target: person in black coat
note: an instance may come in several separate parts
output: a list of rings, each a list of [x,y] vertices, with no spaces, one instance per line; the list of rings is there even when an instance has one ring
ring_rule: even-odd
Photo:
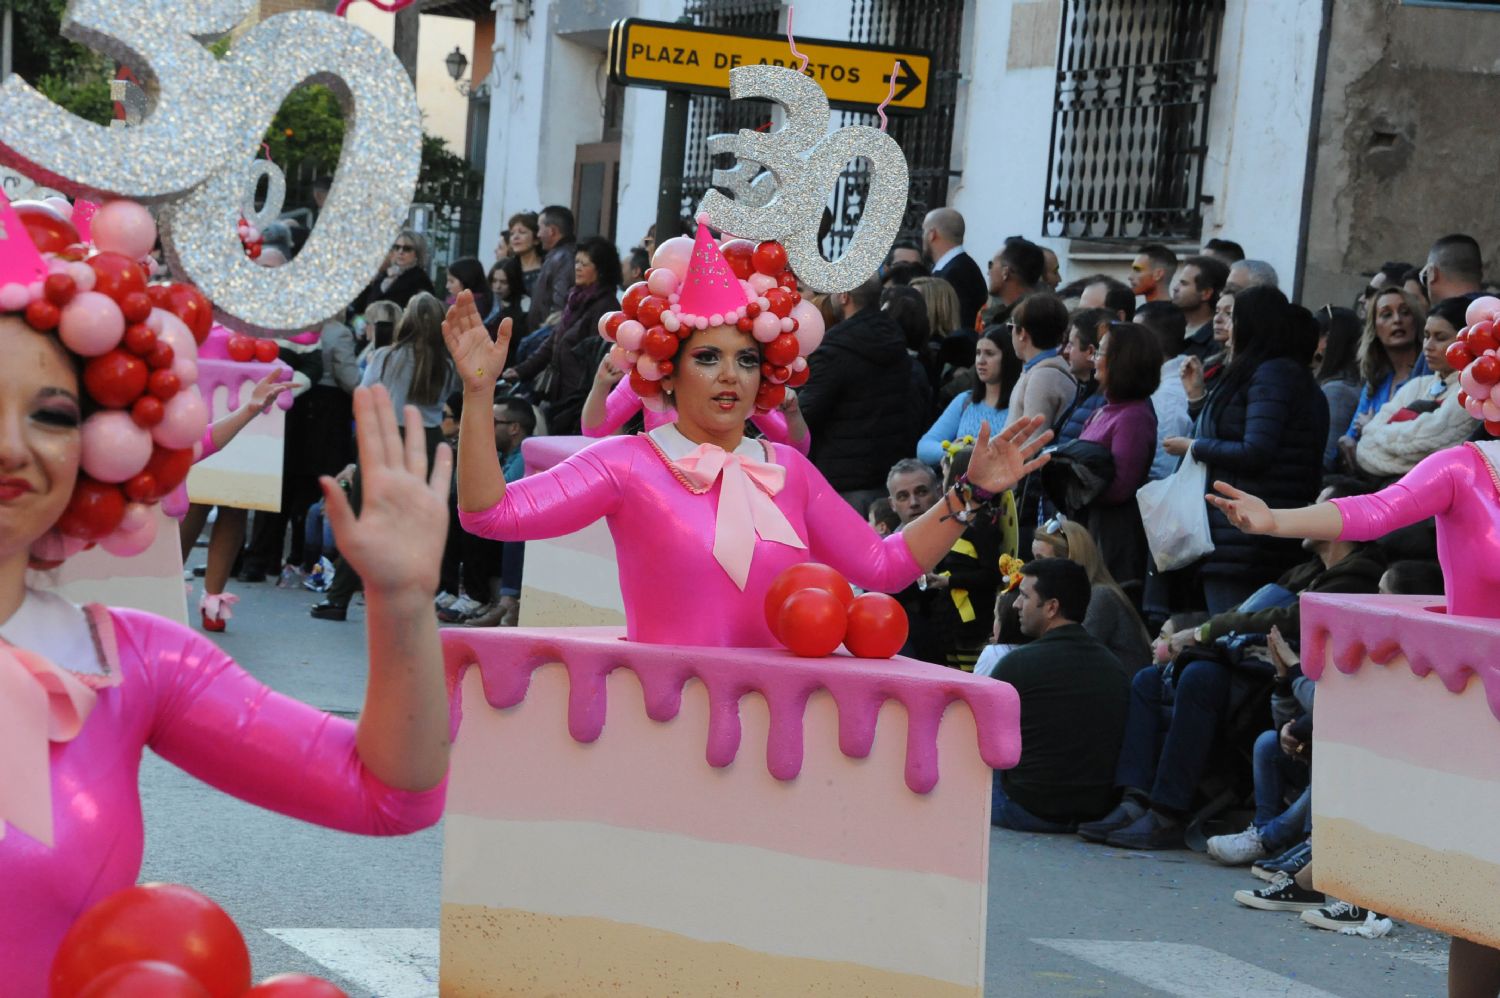
[[[1329,422],[1328,407],[1308,367],[1317,342],[1316,326],[1307,310],[1291,305],[1279,290],[1261,285],[1236,294],[1227,368],[1203,401],[1188,400],[1196,422],[1193,438],[1168,437],[1162,446],[1176,456],[1189,452],[1207,467],[1207,483],[1222,481],[1265,498],[1274,507],[1298,507],[1314,502],[1321,484],[1322,458]],[[1216,507],[1208,506],[1208,517],[1214,550],[1200,563],[1198,573],[1206,606],[1210,614],[1224,612],[1302,560],[1298,541],[1254,536],[1239,532]]]
[[[392,245],[384,271],[374,279],[350,306],[350,315],[361,314],[371,304],[378,301],[390,301],[404,310],[411,298],[420,292],[436,293],[428,270],[430,261],[428,247],[425,237],[414,230],[405,227],[398,235]]]
[[[960,317],[963,330],[974,329],[977,314],[988,300],[988,283],[982,270],[964,248],[965,223],[962,215],[952,208],[939,208],[927,213],[923,223],[923,236],[924,248],[931,258],[934,268],[931,276],[942,278],[952,285],[958,296],[961,308]]]

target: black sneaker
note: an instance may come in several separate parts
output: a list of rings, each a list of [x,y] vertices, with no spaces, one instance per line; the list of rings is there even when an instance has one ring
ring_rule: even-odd
[[[1146,808],[1132,798],[1126,797],[1111,811],[1100,820],[1080,824],[1076,830],[1079,836],[1088,841],[1101,843],[1105,841],[1110,834],[1131,825],[1146,813]]]
[[[1379,920],[1385,916],[1346,901],[1335,901],[1315,910],[1304,910],[1300,916],[1302,921],[1319,928],[1335,931],[1364,924],[1368,914]]]
[[[1321,907],[1327,902],[1323,892],[1304,889],[1297,885],[1292,876],[1284,874],[1266,887],[1254,891],[1244,890],[1236,891],[1233,896],[1235,901],[1245,906],[1262,910],[1277,911],[1311,911]]]
[[[1152,808],[1134,822],[1109,834],[1105,840],[1106,844],[1119,848],[1143,850],[1185,849],[1185,828],[1181,822]]]
[[[313,618],[325,620],[342,621],[347,620],[347,605],[337,603],[331,600],[324,600],[310,608],[310,614]]]
[[[1311,861],[1311,840],[1307,839],[1273,858],[1260,861],[1252,865],[1250,872],[1258,878],[1270,882],[1275,880],[1281,875],[1293,876]]]

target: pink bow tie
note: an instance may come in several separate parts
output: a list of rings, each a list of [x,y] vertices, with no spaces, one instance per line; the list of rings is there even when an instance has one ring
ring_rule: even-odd
[[[701,444],[691,452],[674,463],[696,489],[706,491],[722,476],[713,550],[713,555],[741,591],[745,590],[757,535],[762,539],[804,549],[805,545],[772,499],[785,485],[785,469],[777,464],[754,461],[712,444]]]
[[[81,681],[35,653],[0,643],[0,761],[0,838],[7,822],[48,846],[54,845],[50,777],[49,742],[68,742],[78,735],[96,702],[96,693]]]

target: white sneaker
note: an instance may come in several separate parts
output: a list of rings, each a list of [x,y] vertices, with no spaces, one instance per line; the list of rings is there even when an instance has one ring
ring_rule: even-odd
[[[458,597],[445,591],[439,593],[434,601],[436,609],[443,610],[449,609],[457,601]]]
[[[1234,866],[1246,865],[1267,856],[1267,850],[1262,841],[1258,830],[1253,824],[1238,834],[1214,836],[1207,840],[1207,852],[1214,859],[1223,865]]]
[[[481,603],[467,596],[460,596],[450,603],[447,609],[453,613],[462,617],[470,616],[483,607]]]

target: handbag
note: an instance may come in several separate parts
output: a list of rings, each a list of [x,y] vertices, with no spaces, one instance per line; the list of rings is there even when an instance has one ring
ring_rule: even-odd
[[[1136,498],[1152,559],[1158,571],[1170,571],[1192,563],[1215,550],[1209,527],[1206,497],[1207,468],[1189,452],[1173,474],[1143,486],[1137,491]]]

